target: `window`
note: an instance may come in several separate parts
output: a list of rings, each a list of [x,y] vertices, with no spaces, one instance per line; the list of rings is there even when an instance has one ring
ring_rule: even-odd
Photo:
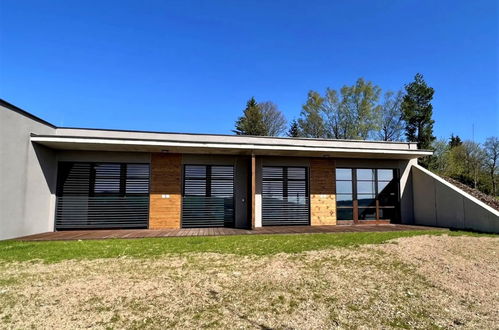
[[[308,175],[308,169],[304,167],[270,166],[264,166],[262,169],[262,225],[266,226],[287,225],[309,225],[309,219]]]
[[[387,220],[394,221],[398,219],[398,183],[395,169],[369,169],[339,168],[336,171],[337,221],[347,220],[357,222],[369,220]]]
[[[337,207],[337,220],[353,220],[353,169],[341,169],[336,169],[336,175]]]
[[[119,194],[121,190],[121,170],[122,164],[115,164],[108,163],[104,164],[94,164],[94,188],[93,190],[95,194]]]
[[[149,165],[147,164],[105,163],[95,163],[92,170],[93,174],[91,180],[93,183],[92,191],[94,195],[117,195],[121,196],[135,194],[147,194],[149,191]]]
[[[184,180],[182,206],[182,228],[208,227],[232,227],[234,224],[234,167],[223,165],[184,165]]]
[[[58,177],[56,193],[57,198],[56,207],[55,226],[56,230],[75,229],[106,228],[147,228],[149,215],[149,164],[117,163],[67,162],[58,162]]]

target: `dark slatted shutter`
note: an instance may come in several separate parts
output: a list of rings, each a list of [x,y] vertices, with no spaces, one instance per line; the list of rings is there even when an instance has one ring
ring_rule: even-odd
[[[232,227],[234,223],[234,166],[189,165],[184,166],[184,193],[182,205],[182,228],[211,227]]]
[[[262,179],[262,224],[265,226],[290,225],[309,225],[309,205],[307,168],[303,167],[263,167]]]
[[[149,164],[90,163],[83,163],[61,162],[59,166],[59,174],[57,188],[56,230],[73,229],[128,228],[147,228],[148,224],[149,196]]]

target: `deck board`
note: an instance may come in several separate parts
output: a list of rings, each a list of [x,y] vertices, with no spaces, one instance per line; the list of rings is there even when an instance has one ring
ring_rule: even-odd
[[[247,229],[225,228],[200,228],[178,229],[165,229],[161,230],[143,229],[93,230],[81,230],[50,232],[43,233],[20,237],[16,240],[27,241],[44,241],[67,240],[89,240],[119,238],[121,239],[171,237],[217,236],[238,235],[279,234],[300,234],[323,233],[362,232],[380,232],[397,231],[420,230],[442,230],[442,228],[409,225],[393,224],[382,224],[378,225],[349,225],[327,226],[286,226],[264,227],[258,228],[251,230]]]

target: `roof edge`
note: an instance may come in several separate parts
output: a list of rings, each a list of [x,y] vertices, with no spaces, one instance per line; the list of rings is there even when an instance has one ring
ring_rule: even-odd
[[[244,135],[223,134],[195,133],[172,132],[158,131],[136,130],[114,129],[92,128],[69,127],[57,126],[20,108],[5,100],[0,98],[0,105],[8,109],[47,126],[59,130],[82,130],[99,131],[122,132],[143,133],[166,134],[202,136],[228,136],[232,137],[237,136],[242,136]],[[270,136],[263,136],[245,135],[243,137],[260,138],[267,138],[287,140],[308,141],[330,141],[349,142],[374,143],[397,144],[416,144],[416,142],[392,141],[366,140],[344,139],[326,139],[316,138],[296,137]],[[414,150],[427,151],[422,149],[416,149]]]
[[[344,150],[356,149],[352,147],[336,146],[332,147],[326,146],[289,145],[277,144],[267,144],[255,145],[252,143],[216,142],[177,141],[177,140],[150,139],[115,137],[100,137],[56,135],[40,135],[31,133],[32,141],[39,142],[43,141],[46,142],[51,140],[54,141],[60,140],[60,141],[73,139],[85,141],[92,141],[95,143],[101,143],[104,141],[108,141],[121,142],[126,144],[133,143],[163,143],[198,144],[207,147],[208,144],[212,144],[220,146],[232,146],[234,145],[254,147],[258,149],[258,147],[264,148],[269,146],[273,147],[290,148],[307,148],[313,150],[330,149],[332,148]],[[412,154],[424,156],[425,155],[431,155],[434,151],[421,149],[395,149],[373,148],[360,148],[359,150],[371,151],[375,152],[384,151],[396,153]]]
[[[121,132],[142,133],[165,134],[185,135],[202,136],[224,136],[235,137],[240,136],[240,137],[263,138],[267,138],[289,140],[321,141],[339,141],[350,142],[373,143],[400,144],[417,144],[417,142],[395,141],[370,140],[350,139],[339,139],[317,138],[297,137],[275,136],[268,136],[246,135],[226,134],[200,133],[178,132],[156,131],[140,130],[118,129],[89,128],[73,127],[57,127],[58,129],[69,130],[81,130],[100,131]]]
[[[20,114],[24,116],[40,123],[56,129],[58,128],[58,127],[49,122],[42,119],[8,102],[3,99],[0,98],[0,105],[10,110]]]

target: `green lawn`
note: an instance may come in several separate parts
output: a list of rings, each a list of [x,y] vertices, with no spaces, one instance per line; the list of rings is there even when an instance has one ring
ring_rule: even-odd
[[[306,251],[369,244],[379,244],[391,239],[421,235],[440,235],[444,233],[451,235],[482,235],[465,232],[453,232],[436,230],[431,231],[376,232],[372,233],[297,234],[289,235],[259,235],[203,237],[154,238],[130,239],[85,240],[81,241],[48,241],[40,242],[0,241],[0,260],[5,262],[18,261],[40,260],[51,263],[71,259],[90,259],[123,257],[148,258],[160,256],[167,254],[178,254],[196,252],[211,252],[242,255],[268,255],[280,253],[294,253]]]

